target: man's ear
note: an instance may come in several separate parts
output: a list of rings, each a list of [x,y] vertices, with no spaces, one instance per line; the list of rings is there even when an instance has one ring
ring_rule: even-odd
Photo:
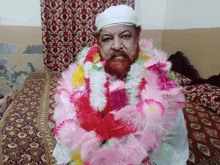
[[[136,34],[139,40],[140,36],[140,35],[142,27],[140,25],[136,27]]]

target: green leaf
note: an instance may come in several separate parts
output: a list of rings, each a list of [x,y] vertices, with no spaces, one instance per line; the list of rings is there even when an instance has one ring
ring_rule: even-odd
[[[139,60],[138,60],[134,63],[138,63],[136,64],[141,65],[141,61]]]
[[[93,65],[92,68],[93,69],[98,70],[98,69],[97,65]]]
[[[71,165],[69,164],[76,161],[75,160],[71,160],[71,161],[67,163],[67,165]]]
[[[110,148],[111,146],[109,140],[108,139],[107,144]]]
[[[166,75],[172,79],[175,79],[175,75],[173,73],[170,73]]]
[[[103,69],[103,67],[98,67],[98,66],[94,64],[92,67],[92,69],[98,70],[99,71]]]
[[[167,152],[170,148],[171,147],[164,147],[164,148]]]
[[[98,69],[99,71],[103,69],[103,67],[99,67]]]

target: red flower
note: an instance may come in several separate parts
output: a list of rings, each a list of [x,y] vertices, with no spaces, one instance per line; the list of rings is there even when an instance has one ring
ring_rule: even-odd
[[[103,117],[103,115],[99,112],[93,109],[90,104],[89,101],[89,97],[87,96],[82,96],[82,97],[78,99],[79,100],[75,102],[75,105],[78,107],[77,116],[79,120],[81,127],[87,131],[91,131],[94,130],[103,140],[107,140],[111,138],[112,137],[120,138],[121,137],[129,134],[133,132],[135,130],[133,130],[125,123],[120,120],[114,120],[114,115],[111,113],[105,114],[107,115]]]
[[[86,63],[88,61],[93,62],[93,58],[97,52],[98,48],[99,47],[95,44],[94,43],[92,48],[90,48],[90,51],[89,49],[88,54],[85,59],[84,63]]]

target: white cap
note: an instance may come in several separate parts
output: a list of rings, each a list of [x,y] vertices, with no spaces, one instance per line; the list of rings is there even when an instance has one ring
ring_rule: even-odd
[[[137,25],[137,17],[134,10],[130,7],[126,5],[120,5],[116,6],[112,6],[108,8],[103,12],[99,14],[96,18],[95,25],[98,31],[103,28],[106,27],[112,26],[120,24],[125,25]]]

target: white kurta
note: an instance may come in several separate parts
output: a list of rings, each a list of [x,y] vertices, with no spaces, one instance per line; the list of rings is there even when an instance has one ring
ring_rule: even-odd
[[[186,165],[186,163],[189,157],[189,148],[187,132],[184,116],[182,111],[181,110],[177,117],[173,130],[167,135],[165,139],[162,143],[162,147],[159,149],[157,153],[155,152],[150,153],[149,155],[151,163],[155,162],[158,165]],[[71,158],[69,154],[68,149],[64,146],[62,146],[57,140],[57,144],[54,150],[53,155],[56,159],[57,160],[57,164],[67,163],[69,162]]]
[[[162,144],[162,147],[158,150],[157,154],[156,152],[153,152],[150,154],[149,155],[151,162],[155,162],[158,165],[186,165],[186,163],[189,157],[189,148],[187,131],[185,121],[184,116],[182,111],[181,110],[177,117],[173,130],[168,134]]]
[[[66,147],[61,144],[60,143],[58,139],[56,137],[57,143],[53,152],[53,156],[54,156],[57,162],[57,164],[61,164],[65,163],[66,164],[71,160],[71,156],[69,155],[69,151],[67,147]]]

